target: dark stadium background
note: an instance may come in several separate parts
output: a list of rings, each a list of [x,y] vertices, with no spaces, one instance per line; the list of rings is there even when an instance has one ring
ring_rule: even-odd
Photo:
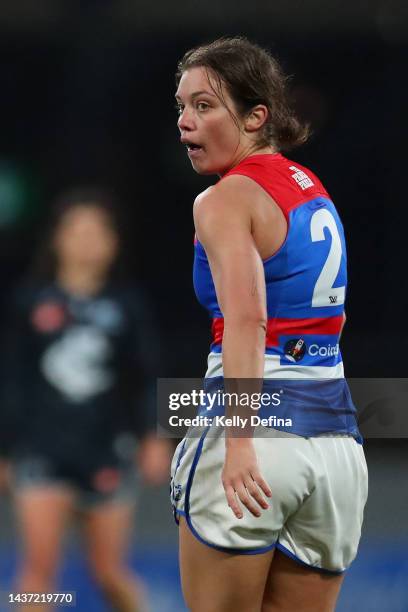
[[[407,289],[407,112],[408,12],[401,0],[345,2],[339,0],[271,1],[222,0],[218,2],[123,0],[3,0],[0,6],[0,240],[1,313],[6,309],[9,291],[25,274],[54,198],[63,190],[78,185],[97,185],[109,189],[122,201],[128,236],[128,264],[130,273],[149,290],[155,303],[164,352],[161,376],[198,376],[203,373],[209,338],[207,317],[194,299],[191,282],[193,228],[191,210],[194,196],[214,180],[195,176],[178,136],[174,103],[174,74],[177,61],[187,48],[222,35],[244,34],[270,48],[293,78],[293,99],[300,115],[312,123],[313,135],[309,143],[291,154],[293,159],[312,168],[323,181],[336,204],[344,222],[348,242],[349,272],[348,321],[342,345],[348,377],[405,377],[407,368],[406,337]],[[360,555],[346,581],[338,610],[408,611],[408,593],[403,577],[408,571],[408,542],[407,441],[402,439],[365,441],[370,473],[370,493]],[[144,491],[135,525],[135,562],[155,588],[154,601],[157,610],[179,610],[175,548],[176,537],[166,504],[166,491]],[[63,584],[79,589],[78,610],[103,610],[102,604],[82,570],[83,564],[74,530],[69,541]],[[3,497],[0,550],[0,589],[8,588],[15,561],[15,539],[9,525],[14,522],[9,498]]]

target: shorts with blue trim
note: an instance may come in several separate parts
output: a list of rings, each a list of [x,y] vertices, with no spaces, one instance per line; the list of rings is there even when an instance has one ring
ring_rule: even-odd
[[[213,425],[189,433],[178,445],[173,460],[171,474],[171,497],[176,517],[183,516],[195,537],[202,542],[219,550],[236,554],[255,554],[265,552],[276,547],[291,558],[318,570],[339,573],[347,569],[357,554],[368,487],[367,468],[363,448],[352,436],[335,435],[306,438],[264,427],[255,428],[254,443],[260,469],[272,491],[268,510],[262,510],[261,517],[254,517],[244,507],[244,517],[238,520],[228,506],[221,480],[225,454],[224,429]]]

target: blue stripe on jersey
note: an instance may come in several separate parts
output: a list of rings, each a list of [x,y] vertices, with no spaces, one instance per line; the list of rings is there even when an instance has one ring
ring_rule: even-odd
[[[347,382],[344,378],[334,379],[264,379],[261,392],[271,399],[261,401],[259,397],[255,409],[248,411],[264,420],[275,416],[271,428],[305,437],[310,437],[327,434],[343,434],[353,436],[359,442],[363,441],[358,429],[356,418],[356,409],[353,403]],[[225,390],[223,376],[204,379],[204,391],[209,394],[214,394],[215,401],[200,406],[198,415],[212,417],[225,414],[225,406],[223,405],[222,394]],[[290,419],[291,425],[280,423],[278,419],[285,421]]]
[[[335,366],[342,361],[342,358],[338,342],[338,336],[328,335],[312,335],[304,334],[300,337],[305,341],[305,350],[304,354],[299,362],[302,366],[325,366],[323,367]],[[289,341],[293,341],[294,335],[279,337],[279,347],[272,347],[267,349],[267,353],[280,355],[280,365],[292,365],[296,366],[298,362],[285,353],[285,347]]]
[[[342,361],[342,356],[338,342],[338,336],[327,335],[323,336],[319,335],[309,335],[305,334],[301,335],[292,334],[291,336],[279,336],[279,346],[266,348],[265,353],[271,355],[276,355],[280,357],[280,365],[291,366],[296,367],[297,365],[306,366],[316,366],[333,367]],[[306,346],[305,352],[300,361],[296,361],[285,354],[285,347],[288,342],[301,337],[305,342]],[[222,345],[214,343],[211,347],[211,353],[222,354]]]

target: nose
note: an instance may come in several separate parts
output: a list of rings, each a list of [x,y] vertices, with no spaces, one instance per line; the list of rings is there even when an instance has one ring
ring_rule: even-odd
[[[186,106],[184,108],[180,114],[178,120],[177,124],[181,132],[182,131],[190,131],[195,128],[194,127],[193,117],[192,116],[191,111],[188,110]]]

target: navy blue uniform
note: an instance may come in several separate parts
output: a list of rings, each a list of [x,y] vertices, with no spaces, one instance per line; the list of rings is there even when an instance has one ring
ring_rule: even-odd
[[[130,434],[141,437],[154,426],[155,417],[154,396],[154,378],[157,374],[157,342],[150,309],[144,296],[132,287],[110,285],[91,298],[81,298],[70,295],[55,284],[45,285],[32,284],[21,287],[16,293],[6,335],[3,395],[3,445],[19,465],[24,465],[40,476],[73,482],[77,486],[87,490],[115,489],[120,483],[120,471],[133,455],[132,445],[127,443]]]

